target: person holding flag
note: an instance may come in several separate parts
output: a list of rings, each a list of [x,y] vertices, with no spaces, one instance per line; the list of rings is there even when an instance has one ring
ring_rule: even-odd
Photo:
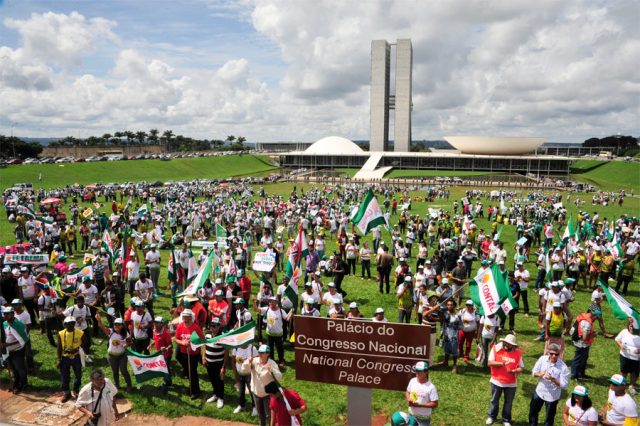
[[[302,422],[300,415],[307,410],[306,402],[302,399],[298,393],[292,390],[281,387],[276,381],[272,381],[265,386],[265,391],[270,397],[269,406],[270,410],[271,426],[301,426]]]
[[[8,364],[12,373],[13,383],[11,390],[14,394],[18,394],[22,392],[27,384],[27,369],[25,351],[29,338],[26,325],[15,317],[15,312],[13,307],[2,307],[2,312],[4,320],[1,330],[0,348],[1,352],[8,352]]]
[[[203,332],[199,325],[194,322],[194,313],[189,309],[184,309],[181,314],[182,322],[177,326],[173,340],[178,345],[177,358],[182,367],[183,375],[189,378],[190,399],[194,400],[199,398],[201,393],[200,388],[197,367],[200,361],[200,349],[192,349],[190,339],[194,331],[200,338],[204,338]]]
[[[263,344],[258,348],[259,357],[251,357],[243,362],[240,370],[240,374],[251,374],[251,390],[256,408],[258,413],[260,426],[266,426],[270,417],[269,396],[265,389],[266,385],[274,381],[282,380],[282,374],[279,369],[277,364],[270,358],[270,346]]]

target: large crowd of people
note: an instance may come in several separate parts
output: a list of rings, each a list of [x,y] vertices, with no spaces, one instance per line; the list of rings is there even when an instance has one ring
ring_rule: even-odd
[[[127,393],[133,389],[125,348],[141,353],[162,352],[173,375],[188,378],[190,398],[201,399],[202,390],[199,375],[205,372],[212,392],[205,401],[223,409],[227,401],[237,401],[234,414],[250,408],[261,424],[289,424],[307,410],[307,404],[295,391],[279,387],[290,336],[294,333],[293,314],[374,321],[396,320],[380,306],[371,318],[363,318],[359,304],[350,299],[344,286],[345,278],[376,282],[371,288],[396,301],[397,321],[431,326],[430,358],[415,365],[416,377],[408,383],[406,396],[409,413],[393,413],[392,424],[428,424],[439,404],[437,388],[429,379],[429,370],[437,366],[457,373],[460,366],[475,362],[470,351],[477,346],[476,362],[486,369],[491,388],[486,424],[513,422],[512,405],[519,375],[528,368],[539,381],[531,397],[528,424],[537,425],[544,406],[546,424],[553,424],[562,393],[573,379],[576,383],[561,411],[565,425],[621,425],[638,417],[634,398],[640,365],[640,327],[632,320],[616,335],[608,333],[602,314],[606,298],[599,282],[627,296],[640,249],[638,219],[632,215],[607,216],[607,204],[622,204],[625,194],[599,194],[596,211],[581,210],[571,218],[563,204],[563,195],[538,192],[469,190],[462,199],[452,201],[447,187],[428,187],[417,199],[413,188],[380,184],[373,185],[389,227],[389,233],[376,226],[366,237],[355,232],[349,217],[370,187],[353,183],[316,188],[293,187],[288,196],[275,196],[249,182],[231,180],[223,182],[184,182],[169,186],[153,186],[145,183],[114,187],[67,187],[50,190],[4,192],[3,200],[15,241],[0,250],[0,303],[4,320],[0,345],[15,394],[26,391],[30,375],[37,374],[30,339],[45,335],[57,356],[63,403],[72,400],[97,424],[111,424],[117,417],[112,399],[123,383]],[[620,371],[610,379],[610,392],[603,411],[593,406],[585,383],[590,347],[596,343],[597,327],[620,348]],[[518,307],[505,315],[480,315],[477,305],[465,296],[468,279],[495,264],[506,276]],[[544,351],[533,367],[524,365],[516,314],[538,314],[539,340],[545,340]],[[255,319],[257,343],[230,350],[214,343],[195,349],[190,346],[190,335],[215,336],[243,326]],[[302,277],[297,299],[286,292],[291,276],[285,265],[298,233],[304,233],[309,249],[301,261]],[[98,368],[91,373],[91,383],[81,389],[82,368],[98,361],[92,342],[98,335],[109,340],[106,361],[111,371],[110,379]],[[205,284],[194,293],[183,294],[192,271],[210,259],[211,250],[219,261]],[[275,254],[275,266],[268,272],[251,271],[251,261],[257,251]],[[592,291],[590,307],[572,307],[577,289]],[[436,201],[442,207],[414,215],[412,205],[419,201]],[[21,264],[7,260],[12,254],[46,255],[46,262],[25,259]],[[225,395],[224,377],[233,377],[238,396]],[[515,233],[515,244],[508,247],[502,234],[504,227]],[[176,273],[165,279],[160,266],[168,260]],[[160,309],[158,298],[170,298],[172,308]],[[163,393],[175,385],[170,377],[162,382]],[[560,233],[573,227],[568,238]],[[82,272],[90,264],[91,273]]]

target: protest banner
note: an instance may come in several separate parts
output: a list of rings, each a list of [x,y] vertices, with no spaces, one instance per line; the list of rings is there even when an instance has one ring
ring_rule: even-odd
[[[4,263],[7,264],[17,264],[30,265],[49,264],[49,256],[46,254],[5,254]]]
[[[274,268],[276,262],[276,258],[275,253],[259,252],[255,255],[252,267],[254,271],[269,272]]]

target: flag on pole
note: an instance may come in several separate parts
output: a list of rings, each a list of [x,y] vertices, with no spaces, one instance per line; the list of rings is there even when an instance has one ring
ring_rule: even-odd
[[[66,280],[68,284],[75,285],[78,281],[82,281],[83,278],[86,277],[93,279],[93,268],[91,264],[85,264],[81,267],[67,273]]]
[[[614,261],[620,259],[623,255],[623,251],[619,241],[617,232],[613,234],[613,239],[610,244],[608,244],[610,250],[612,255],[614,257]]]
[[[136,215],[138,218],[142,218],[141,217],[149,212],[147,205],[145,203],[136,210]]]
[[[174,282],[174,283],[178,281],[177,264],[173,247],[171,247],[170,250],[170,255],[168,260],[167,271],[167,277],[169,281]]]
[[[636,309],[622,296],[613,289],[600,280],[598,283],[605,293],[608,302],[611,307],[615,317],[619,319],[626,319],[631,318],[633,322],[633,330],[640,330],[640,315]]]
[[[296,264],[300,264],[302,258],[307,256],[309,253],[308,245],[306,240],[306,236],[302,225],[300,225],[298,234],[295,241],[296,250],[297,250],[296,260]]]
[[[103,235],[101,243],[101,247],[105,249],[111,260],[113,261],[114,256],[113,243],[109,232],[106,228],[103,233]]]
[[[199,271],[199,267],[198,266],[197,261],[191,249],[189,249],[189,255],[187,273],[186,281],[188,285],[189,284],[195,279]]]
[[[575,227],[574,225],[572,216],[570,216],[562,236],[562,240],[565,244],[567,243],[569,239],[574,239],[576,234]]]
[[[500,241],[504,226],[505,225],[501,225],[498,231],[494,237],[495,242],[496,241]]]
[[[197,350],[201,346],[205,344],[211,344],[215,343],[227,349],[231,349],[241,347],[246,345],[252,343],[255,337],[255,321],[250,321],[250,322],[241,327],[208,339],[199,337],[196,332],[193,332],[190,338],[190,344],[193,351]]]
[[[501,196],[500,203],[500,209],[501,213],[507,212],[506,211],[506,207],[504,202],[504,198],[502,197]]]
[[[374,194],[372,190],[369,189],[363,200],[362,204],[352,219],[352,221],[363,235],[368,233],[370,229],[380,225],[388,226],[387,222]]]
[[[126,349],[127,358],[135,376],[136,383],[139,384],[155,378],[160,378],[167,379],[170,377],[167,364],[163,354],[159,352],[149,355],[140,354],[129,349]]]
[[[509,298],[511,295],[507,278],[500,270],[497,264],[493,264],[490,268],[482,269],[475,278],[470,281],[469,284],[471,298],[478,309],[481,315],[497,314],[505,300],[509,300],[509,303],[516,306],[514,300]],[[508,308],[510,306],[504,305]]]
[[[203,262],[198,271],[196,275],[191,280],[189,284],[185,290],[181,293],[176,296],[181,297],[185,295],[195,295],[202,287],[203,289],[204,284],[209,277],[211,273],[213,257],[216,255],[212,249],[205,262]]]

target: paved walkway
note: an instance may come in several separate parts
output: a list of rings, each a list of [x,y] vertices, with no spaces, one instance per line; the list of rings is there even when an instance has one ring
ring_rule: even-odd
[[[81,426],[85,424],[86,419],[75,407],[73,402],[59,403],[63,393],[27,393],[15,395],[4,389],[0,389],[0,424],[19,425]],[[196,424],[200,426],[249,426],[249,424],[198,416],[187,416],[171,419],[161,416],[153,415],[129,414],[118,422],[117,425],[128,426],[146,426],[150,424],[157,426],[169,426],[189,424]],[[126,399],[116,401],[120,412],[127,412],[131,410],[131,405]]]

